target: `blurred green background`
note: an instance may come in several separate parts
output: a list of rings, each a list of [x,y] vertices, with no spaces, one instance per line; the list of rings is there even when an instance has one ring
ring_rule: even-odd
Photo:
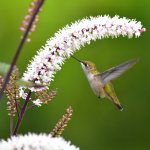
[[[55,77],[55,81],[51,84],[50,89],[58,88],[58,95],[52,102],[39,108],[35,108],[28,111],[25,115],[19,131],[19,133],[24,134],[28,132],[33,132],[37,133],[44,132],[49,133],[62,115],[67,107],[71,105],[73,107],[74,111],[72,119],[65,131],[63,137],[81,148],[81,150],[97,150],[101,149],[106,150],[146,150],[150,149],[150,81],[149,77],[150,73],[150,54],[148,42],[149,42],[150,30],[149,32],[150,21],[149,17],[150,11],[150,1],[146,0],[139,1],[135,0],[128,0],[124,1],[114,0],[67,0],[63,1],[57,0],[47,0],[43,6],[43,10],[40,14],[40,20],[38,24],[37,29],[32,35],[32,43],[26,43],[16,65],[20,68],[21,75],[24,72],[29,61],[36,52],[45,42],[49,38],[62,27],[84,17],[108,14],[111,16],[117,14],[122,17],[135,18],[141,22],[147,30],[141,37],[136,39],[134,38],[130,39],[121,37],[116,39],[107,39],[99,40],[83,47],[77,52],[75,54],[78,58],[95,62],[99,70],[103,71],[109,68],[132,58],[140,58],[140,62],[128,72],[113,82],[117,94],[124,108],[123,112],[118,111],[110,101],[106,99],[99,100],[93,93],[88,83],[78,62],[72,59],[70,59],[63,65],[62,70],[57,73]],[[0,61],[10,63],[11,61],[20,39],[21,33],[18,29],[31,1],[23,0],[4,1],[0,0]],[[0,105],[0,138],[7,138],[9,135],[9,118],[7,114],[6,105],[7,99],[4,98]]]

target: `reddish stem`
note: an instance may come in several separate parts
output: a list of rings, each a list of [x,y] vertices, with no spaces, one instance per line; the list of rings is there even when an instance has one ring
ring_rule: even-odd
[[[20,112],[18,120],[16,126],[14,130],[13,135],[16,135],[18,130],[23,118],[25,112],[29,101],[30,101],[30,97],[32,92],[30,90],[29,92],[23,106],[21,112]]]

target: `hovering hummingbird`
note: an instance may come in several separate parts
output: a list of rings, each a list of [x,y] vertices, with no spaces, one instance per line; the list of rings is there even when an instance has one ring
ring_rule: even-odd
[[[115,92],[114,88],[111,82],[114,79],[118,77],[126,71],[135,65],[138,61],[138,59],[133,59],[123,63],[115,67],[109,69],[104,72],[100,73],[97,69],[94,63],[90,61],[86,61],[80,60],[77,58],[73,56],[71,56],[75,59],[80,63],[85,74],[93,91],[98,98],[103,98],[105,97],[112,101],[117,107],[118,109],[122,111],[123,109],[123,108],[116,95]]]

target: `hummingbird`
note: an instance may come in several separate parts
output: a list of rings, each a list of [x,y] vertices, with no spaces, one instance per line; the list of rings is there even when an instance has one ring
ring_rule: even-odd
[[[77,58],[73,56],[70,56],[73,58],[79,62],[81,62],[80,63],[85,74],[92,89],[95,94],[98,98],[107,98],[111,101],[112,101],[115,106],[121,111],[123,110],[123,107],[120,102],[116,95],[113,85],[112,85],[111,81],[115,79],[121,75],[135,65],[138,61],[138,59],[133,59],[125,62],[115,67],[113,67],[101,73],[97,70],[96,66],[93,62],[89,61],[86,61],[80,60]]]

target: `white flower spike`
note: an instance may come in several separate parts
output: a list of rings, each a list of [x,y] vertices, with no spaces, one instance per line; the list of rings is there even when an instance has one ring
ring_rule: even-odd
[[[80,149],[73,145],[71,145],[71,143],[66,141],[61,137],[53,137],[50,135],[42,134],[38,135],[29,133],[29,134],[22,136],[23,135],[15,136],[12,137],[6,141],[2,140],[0,142],[0,150],[78,150]]]
[[[65,59],[69,58],[75,51],[80,49],[80,47],[85,45],[86,43],[89,44],[93,40],[101,39],[110,37],[115,38],[119,37],[120,36],[127,36],[128,38],[132,38],[133,36],[138,37],[142,34],[141,33],[145,31],[145,28],[142,27],[141,22],[137,22],[137,21],[125,18],[119,18],[119,16],[115,16],[112,18],[108,16],[100,16],[96,17],[92,17],[80,20],[74,23],[69,26],[67,26],[55,34],[54,37],[50,38],[42,48],[38,51],[36,56],[32,59],[31,63],[28,65],[27,70],[23,75],[23,79],[26,81],[34,81],[35,83],[45,85],[47,89],[48,84],[49,85],[54,78],[54,74],[59,70],[60,70],[63,63],[64,63]],[[31,88],[32,91],[35,91],[40,89]]]

